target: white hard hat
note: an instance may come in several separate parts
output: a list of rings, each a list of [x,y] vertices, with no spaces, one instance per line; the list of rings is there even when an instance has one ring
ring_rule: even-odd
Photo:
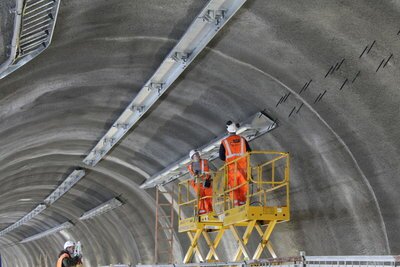
[[[72,241],[68,241],[66,242],[65,242],[64,246],[64,250],[68,248],[69,247],[75,246],[75,243]]]
[[[190,159],[196,154],[198,154],[200,157],[200,155],[199,151],[195,150],[191,150],[189,154]]]
[[[226,125],[227,125],[227,131],[230,133],[236,133],[236,132],[238,129],[237,124],[231,121],[228,121]]]

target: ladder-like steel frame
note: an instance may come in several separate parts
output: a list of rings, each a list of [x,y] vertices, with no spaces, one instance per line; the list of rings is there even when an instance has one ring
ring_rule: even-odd
[[[5,62],[0,65],[0,80],[27,63],[37,56],[50,46],[52,39],[60,5],[61,0],[16,0],[16,6],[15,10],[11,10],[14,12],[14,30],[9,53],[9,57]]]
[[[263,231],[259,221],[255,220],[252,220],[247,223],[245,231],[241,238],[237,229],[237,226],[233,225],[229,227],[234,237],[238,244],[238,247],[233,257],[233,261],[238,261],[242,258],[242,254],[246,259],[251,259],[255,260],[260,258],[261,255],[265,248],[267,248],[273,258],[276,258],[276,254],[273,248],[269,239],[277,223],[277,220],[270,221],[265,230]],[[259,242],[258,246],[252,257],[246,246],[252,233],[255,228],[261,238]]]
[[[155,234],[155,262],[159,263],[162,259],[161,255],[167,255],[168,263],[174,263],[173,247],[174,239],[174,187],[173,185],[171,191],[166,190],[163,186],[157,186],[156,191],[156,211]],[[167,248],[164,247],[167,243]]]
[[[188,231],[187,234],[191,242],[184,258],[183,263],[189,263],[195,253],[198,257],[200,262],[220,261],[221,259],[217,252],[217,248],[224,234],[229,229],[237,242],[238,246],[233,258],[230,260],[235,262],[240,261],[244,255],[244,259],[251,259],[255,260],[259,259],[266,247],[273,258],[277,257],[270,240],[271,235],[277,223],[277,220],[271,221],[267,226],[265,230],[263,230],[261,225],[257,220],[253,220],[239,225],[231,225],[228,227],[221,227],[215,231],[217,234],[213,241],[208,232],[204,226],[194,231]],[[257,248],[253,255],[251,255],[246,246],[252,233],[255,229],[261,238]],[[206,256],[199,250],[198,243],[202,235],[203,236],[208,246],[209,250]],[[244,233],[241,237],[238,230],[239,227],[246,227]]]
[[[227,228],[222,226],[221,222],[219,226],[215,226],[215,223],[208,223],[204,222],[199,224],[198,228],[196,230],[188,231],[186,232],[191,242],[183,260],[183,263],[189,263],[194,255],[196,255],[200,262],[220,261],[221,259],[216,250],[222,238],[224,233]],[[202,235],[209,248],[209,250],[206,255],[201,252],[198,243]],[[213,240],[211,236],[210,237],[210,232],[217,233]],[[209,229],[210,226],[215,227],[215,229]]]

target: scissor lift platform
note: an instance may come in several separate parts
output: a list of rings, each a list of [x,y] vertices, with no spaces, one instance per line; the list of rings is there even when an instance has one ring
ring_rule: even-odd
[[[235,225],[243,224],[249,221],[255,220],[260,222],[262,224],[266,224],[267,222],[276,220],[279,221],[286,221],[290,220],[290,216],[289,207],[268,207],[250,206],[245,205],[237,207],[228,210],[224,213],[223,224],[224,226]]]
[[[242,259],[259,259],[266,248],[275,259],[276,255],[271,244],[270,237],[277,223],[290,220],[289,183],[289,153],[269,151],[257,151],[248,153],[244,156],[226,164],[217,172],[213,173],[213,212],[202,215],[197,215],[199,196],[190,192],[187,180],[180,183],[179,198],[179,232],[186,232],[190,238],[191,243],[184,258],[183,264],[190,262],[193,254],[197,254],[201,262],[217,261],[221,260],[217,252],[217,248],[226,230],[230,230],[238,244],[236,252],[230,261],[238,261]],[[241,166],[237,163],[240,159],[243,164],[245,158],[248,167],[241,173],[246,173],[246,182],[232,186],[232,180],[228,184],[228,179],[232,179],[232,173],[228,176],[228,168],[239,170]],[[239,206],[234,206],[233,191],[245,185],[247,189],[246,204]],[[254,253],[250,253],[246,246],[254,229],[260,237],[258,246]],[[201,253],[197,242],[202,235],[210,249],[205,258]],[[182,209],[192,207],[192,217],[183,218]],[[209,233],[216,232],[217,234],[212,241]],[[245,227],[244,234],[240,235],[239,227]],[[183,202],[182,192],[184,192],[186,198]],[[182,191],[182,187],[187,188]]]
[[[223,226],[223,223],[214,212],[213,212],[202,215],[196,216],[195,216],[179,220],[179,224],[178,231],[180,232],[195,231],[202,228],[209,230],[217,229]]]

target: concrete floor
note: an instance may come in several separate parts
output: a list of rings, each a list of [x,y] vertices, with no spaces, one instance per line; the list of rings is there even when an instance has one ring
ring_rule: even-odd
[[[279,119],[280,127],[251,143],[252,148],[290,151],[292,158],[291,181],[292,221],[278,226],[272,240],[279,256],[297,255],[301,249],[309,255],[400,254],[400,209],[397,202],[399,186],[400,122],[399,118],[400,88],[399,58],[400,54],[400,1],[350,0],[248,0],[244,6],[175,83],[152,110],[107,157],[89,172],[71,191],[31,222],[0,239],[0,252],[8,266],[53,266],[57,255],[66,239],[80,240],[84,245],[86,267],[117,263],[149,263],[153,260],[155,207],[154,190],[144,191],[138,188],[142,182],[171,163],[224,132],[224,124],[229,119],[240,121],[264,109],[271,117]],[[0,230],[15,222],[43,200],[82,160],[126,107],[185,31],[207,1],[189,0],[62,0],[52,46],[36,59],[0,81]],[[93,220],[78,224],[70,230],[23,245],[6,246],[70,219],[75,221],[84,212],[117,195],[121,195],[127,203],[120,208]],[[232,244],[227,240],[221,246],[224,255],[232,254]],[[339,69],[326,77],[328,69],[345,59]],[[290,96],[286,102],[275,107],[280,98],[290,91]],[[377,69],[381,61],[392,55],[385,68]],[[183,247],[187,245],[186,235],[177,235]],[[312,78],[312,82],[306,91],[299,93],[304,84]],[[293,107],[299,108],[303,104],[301,110],[288,117]],[[375,42],[374,46],[360,57],[365,47]],[[313,101],[326,90],[321,102]],[[8,32],[0,28],[4,39]],[[182,257],[178,246],[176,258]]]

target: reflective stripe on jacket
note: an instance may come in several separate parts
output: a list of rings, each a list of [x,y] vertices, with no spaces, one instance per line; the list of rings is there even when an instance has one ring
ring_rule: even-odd
[[[61,255],[58,259],[56,267],[63,267],[62,263],[65,258],[69,258],[70,256],[66,253],[65,253]]]
[[[209,167],[208,160],[204,159],[200,159],[199,163],[200,167],[199,174],[204,174],[209,172]],[[195,173],[194,167],[193,169],[194,162],[192,162],[188,165],[188,169],[191,175],[193,176],[197,175]]]
[[[246,140],[242,137],[238,135],[231,135],[222,141],[222,143],[225,149],[226,161],[229,162],[239,157],[244,156],[247,151],[246,146]]]

